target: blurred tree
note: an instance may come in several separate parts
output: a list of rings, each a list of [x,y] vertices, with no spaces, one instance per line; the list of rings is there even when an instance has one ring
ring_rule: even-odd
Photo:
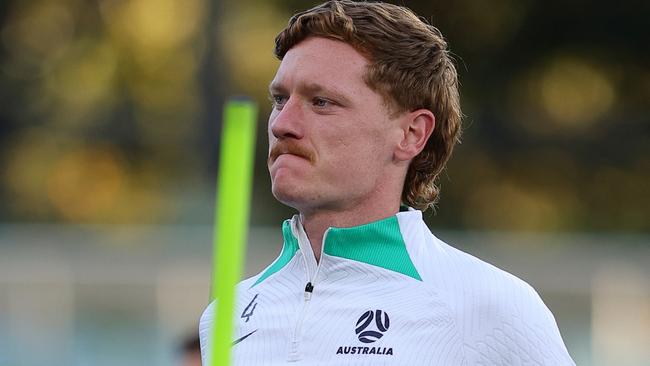
[[[0,220],[99,222],[211,222],[221,101],[226,95],[249,94],[261,105],[261,126],[269,110],[265,90],[279,62],[272,57],[273,40],[292,14],[317,3],[294,0],[186,1],[179,0],[21,1],[11,0],[0,4]],[[650,230],[650,196],[644,193],[650,179],[650,78],[647,21],[650,17],[650,3],[642,1],[607,3],[603,1],[476,0],[442,1],[400,1],[443,30],[456,57],[462,84],[462,100],[466,114],[464,140],[441,178],[442,196],[437,212],[426,216],[433,226],[458,229],[547,230],[616,230],[645,231]],[[276,224],[292,212],[271,197],[266,166],[266,135],[259,133],[252,221],[258,224]]]

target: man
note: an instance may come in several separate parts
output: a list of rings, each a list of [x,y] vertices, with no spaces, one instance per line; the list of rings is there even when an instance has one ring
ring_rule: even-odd
[[[380,3],[357,3],[349,1],[331,1],[292,17],[287,27],[276,37],[275,55],[282,61],[270,87],[273,109],[269,119],[269,167],[274,197],[300,212],[283,225],[284,246],[278,258],[261,273],[238,284],[233,360],[235,365],[278,365],[290,363],[305,365],[572,365],[553,317],[534,290],[519,279],[454,248],[437,239],[423,223],[420,212],[435,203],[439,189],[433,184],[447,161],[458,138],[461,118],[456,72],[440,32],[403,7]],[[202,318],[200,328],[205,359],[214,305],[208,307]]]

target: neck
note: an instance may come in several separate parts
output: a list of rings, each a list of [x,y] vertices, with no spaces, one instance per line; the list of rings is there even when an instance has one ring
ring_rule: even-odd
[[[360,225],[379,220],[396,214],[399,210],[400,201],[395,199],[395,202],[384,202],[383,205],[378,205],[373,201],[373,207],[365,207],[362,205],[355,205],[348,209],[339,211],[333,210],[327,210],[301,211],[300,216],[303,227],[308,237],[317,262],[319,262],[323,244],[323,237],[326,230],[331,227],[351,227]]]

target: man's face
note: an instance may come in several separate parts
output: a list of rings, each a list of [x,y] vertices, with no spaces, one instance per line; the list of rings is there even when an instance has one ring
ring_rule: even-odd
[[[270,87],[274,107],[269,119],[269,153],[268,166],[271,177],[273,194],[280,201],[303,212],[313,210],[342,210],[370,199],[381,190],[382,177],[393,161],[394,145],[399,142],[402,132],[397,122],[389,118],[390,113],[380,95],[368,87],[362,78],[369,62],[352,47],[342,42],[318,37],[311,37],[299,43],[287,52]]]

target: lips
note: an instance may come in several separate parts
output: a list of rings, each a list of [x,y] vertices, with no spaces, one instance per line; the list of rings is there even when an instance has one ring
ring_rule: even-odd
[[[294,156],[300,158],[308,160],[307,159],[307,158],[303,156],[291,153],[282,153],[273,159],[274,161],[281,157],[282,156]]]

